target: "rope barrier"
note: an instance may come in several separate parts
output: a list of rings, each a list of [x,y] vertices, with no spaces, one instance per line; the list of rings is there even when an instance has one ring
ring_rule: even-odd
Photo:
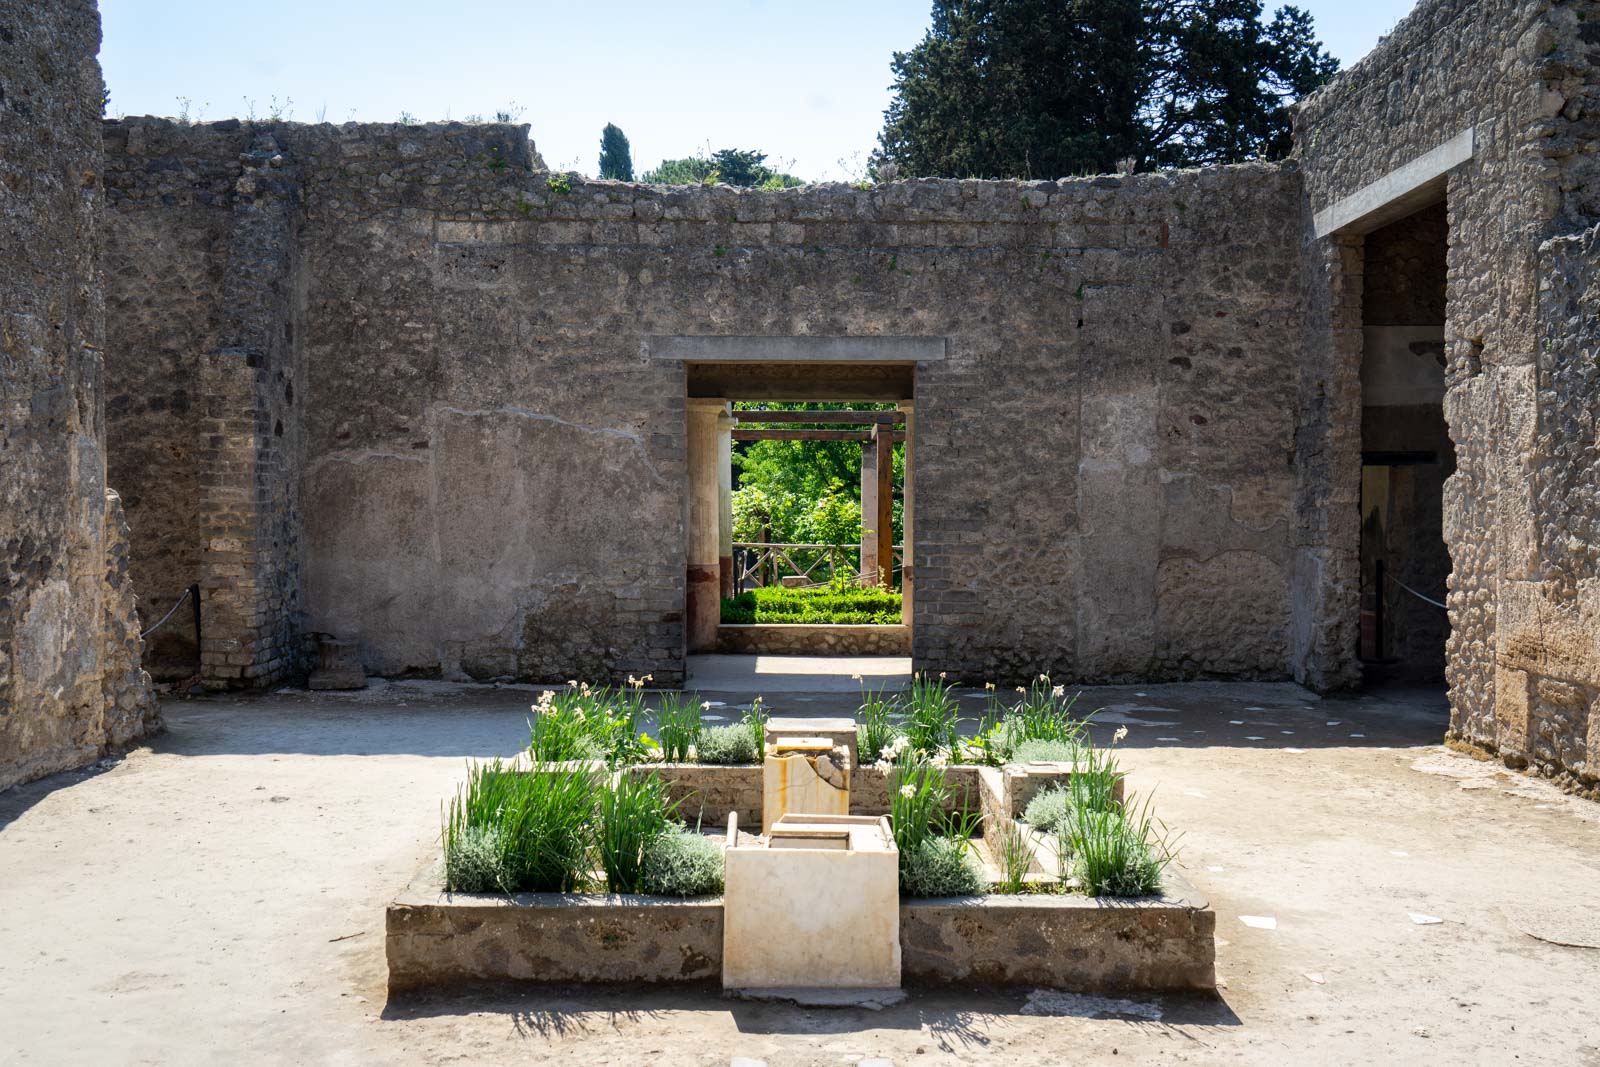
[[[156,623],[141,633],[141,639],[147,638],[167,622],[190,597],[195,592],[195,586],[187,588],[166,615]]]
[[[1422,601],[1439,609],[1448,611],[1447,605],[1423,594],[1395,578],[1392,574],[1386,572],[1385,576],[1387,577],[1402,589]]]

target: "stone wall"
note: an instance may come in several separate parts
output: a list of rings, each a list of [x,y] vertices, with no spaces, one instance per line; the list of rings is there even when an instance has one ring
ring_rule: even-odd
[[[89,761],[145,733],[158,722],[147,679],[139,667],[139,629],[128,579],[126,530],[115,495],[105,489],[102,375],[103,309],[95,262],[96,218],[100,197],[102,82],[95,57],[100,42],[98,14],[89,0],[0,0],[0,502],[0,788]]]
[[[288,279],[266,272],[290,297],[273,315],[293,329],[278,370],[292,377],[284,449],[287,559],[298,554],[306,629],[360,639],[369,669],[486,678],[681,677],[684,641],[685,367],[649,356],[655,335],[944,337],[949,355],[916,371],[915,654],[919,665],[975,678],[1013,679],[1047,670],[1063,678],[1283,677],[1289,670],[1289,581],[1300,303],[1298,244],[1284,223],[1298,219],[1302,181],[1294,169],[1263,166],[1052,182],[912,181],[864,189],[828,185],[773,193],[580,181],[540,172],[523,128],[499,126],[179,126],[143,118],[108,127],[108,187],[122,232],[182,259],[187,276],[213,278],[195,233],[220,233],[214,215],[239,201],[226,169],[249,137],[272,136],[292,216]],[[186,347],[205,351],[213,315],[190,310]],[[155,331],[160,308],[143,309],[132,331]]]
[[[1449,667],[1453,737],[1524,761],[1542,714],[1562,722],[1549,729],[1571,739],[1588,716],[1583,692],[1551,689],[1551,701],[1536,698],[1552,618],[1577,626],[1579,615],[1541,559],[1541,545],[1553,547],[1546,532],[1571,517],[1542,496],[1555,456],[1583,453],[1583,424],[1558,417],[1540,399],[1551,371],[1545,345],[1556,316],[1539,294],[1548,272],[1538,258],[1542,240],[1582,230],[1600,208],[1595,137],[1597,80],[1592,65],[1597,9],[1592,0],[1438,0],[1420,5],[1372,54],[1303,104],[1295,126],[1308,197],[1308,263],[1322,264],[1309,279],[1307,303],[1337,313],[1309,315],[1302,410],[1340,413],[1306,420],[1328,456],[1327,470],[1302,484],[1301,556],[1322,567],[1321,597],[1309,635],[1348,626],[1353,614],[1354,533],[1315,506],[1320,498],[1343,510],[1359,483],[1359,439],[1348,432],[1348,412],[1359,405],[1361,236],[1352,234],[1317,240],[1310,234],[1309,212],[1321,210],[1473,126],[1476,152],[1449,174],[1445,413],[1456,448],[1457,468],[1445,488],[1444,523],[1451,554]],[[1592,778],[1571,741],[1545,745],[1551,765]],[[1301,661],[1305,677],[1326,677],[1340,668],[1321,651]],[[1564,655],[1592,665],[1598,655],[1593,630]],[[1578,255],[1564,255],[1563,264],[1580,276]],[[1570,542],[1558,555],[1574,559]]]

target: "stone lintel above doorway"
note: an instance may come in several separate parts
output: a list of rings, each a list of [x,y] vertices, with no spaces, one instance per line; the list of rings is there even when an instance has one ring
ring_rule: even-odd
[[[649,359],[664,361],[724,363],[804,363],[853,364],[916,363],[945,360],[947,343],[944,337],[884,336],[864,337],[818,336],[656,336],[645,339]]]

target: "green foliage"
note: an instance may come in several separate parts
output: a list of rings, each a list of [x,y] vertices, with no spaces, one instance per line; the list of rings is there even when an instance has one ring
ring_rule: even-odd
[[[621,129],[612,123],[607,123],[602,132],[598,169],[599,178],[623,181],[633,181],[634,174],[629,141]]]
[[[761,697],[757,696],[741,719],[741,724],[750,732],[757,762],[764,760],[766,726],[770,719],[770,714],[766,709]]]
[[[861,529],[860,499],[861,443],[846,441],[760,441],[739,443],[735,446],[734,539],[741,541],[761,541],[765,530],[770,530],[770,540],[782,543],[859,544]],[[743,414],[748,422],[758,421],[758,411],[893,410],[892,404],[746,402],[736,405],[736,414]],[[904,447],[895,446],[893,484],[904,485]],[[900,543],[903,526],[902,508],[897,499],[894,512],[894,539]],[[805,423],[784,425],[802,429]]]
[[[706,728],[702,733],[696,747],[696,760],[704,764],[727,765],[757,763],[755,742],[748,727],[741,723]]]
[[[497,827],[492,826],[462,826],[456,834],[447,838],[445,853],[445,880],[447,888],[454,892],[483,893],[504,891],[507,881],[503,860],[504,847],[502,836]]]
[[[1063,686],[1052,684],[1048,676],[1041,674],[1025,689],[1018,688],[1019,699],[1014,705],[1006,706],[992,684],[988,685],[989,697],[983,718],[973,738],[967,745],[968,757],[994,766],[1029,759],[1067,759],[1066,755],[1018,755],[1021,747],[1032,741],[1057,743],[1052,748],[1036,747],[1029,751],[1063,753],[1087,745],[1087,726],[1092,714],[1079,717],[1072,714],[1078,696],[1067,697]]]
[[[615,893],[641,893],[646,851],[652,842],[668,830],[672,806],[668,804],[664,784],[652,773],[639,778],[624,773],[600,795],[600,816],[596,843],[608,890]]]
[[[999,893],[1018,894],[1029,888],[1026,879],[1032,865],[1033,853],[1025,836],[1015,823],[1008,823],[1000,833],[1000,841],[996,854],[1001,870],[1001,878],[995,888]]]
[[[1071,809],[1070,799],[1066,787],[1052,785],[1039,790],[1030,800],[1025,810],[1024,821],[1041,832],[1054,833],[1064,824]]]
[[[894,720],[898,710],[897,698],[885,695],[884,688],[869,690],[863,685],[862,700],[857,713],[857,739],[858,759],[862,765],[874,764],[887,757],[888,751],[901,733]]]
[[[942,673],[937,678],[920,671],[914,675],[904,706],[903,731],[908,740],[911,753],[927,758],[947,757],[956,751],[958,742],[957,721],[959,713],[958,705]]]
[[[1020,763],[1037,762],[1076,762],[1082,754],[1082,747],[1073,742],[1044,739],[1025,740],[1014,747],[1008,762]]]
[[[983,892],[984,884],[982,873],[970,851],[969,843],[957,837],[931,836],[915,844],[909,851],[902,851],[900,861],[900,889],[906,896],[929,898],[976,895]]]
[[[564,174],[558,174],[548,177],[546,183],[549,190],[555,195],[566,195],[571,193],[572,187],[570,178]]]
[[[805,181],[765,166],[766,153],[752,150],[722,149],[711,154],[664,160],[654,169],[645,173],[641,181],[652,184],[683,185],[722,183],[733,186],[771,190],[805,185]]]
[[[821,624],[898,624],[901,620],[901,594],[892,591],[869,587],[851,588],[839,593],[830,587],[795,589],[780,587],[761,587],[722,601],[722,622],[727,623]]]
[[[641,692],[645,679],[631,679],[628,688],[593,688],[584,683],[571,683],[561,691],[544,691],[534,708],[530,728],[529,752],[532,759],[548,762],[590,759],[599,759],[613,765],[642,761],[651,755],[647,741],[639,732],[639,721],[643,712]]]
[[[1162,872],[1174,857],[1176,841],[1164,825],[1153,818],[1148,799],[1142,805],[1106,811],[1074,807],[1060,829],[1063,857],[1088,894],[1098,896],[1129,897],[1148,895],[1160,889]]]
[[[1115,171],[1120,160],[1131,159],[1138,168],[1185,166],[1281,157],[1289,151],[1292,103],[1331,78],[1339,67],[1316,40],[1310,16],[1296,7],[1282,7],[1264,24],[1260,0],[934,0],[931,29],[916,47],[893,56],[894,92],[873,164],[896,163],[905,176],[1052,178]]]
[[[684,762],[690,760],[691,750],[702,734],[701,706],[683,698],[680,693],[670,692],[662,695],[657,714],[658,731],[661,748],[661,758],[667,762]]]
[[[654,838],[645,849],[642,883],[642,892],[664,896],[685,897],[720,893],[724,885],[724,860],[722,848],[716,841],[691,831],[679,829],[664,833]]]
[[[495,759],[485,764],[469,764],[467,783],[450,802],[443,829],[448,890],[463,891],[463,884],[483,885],[486,871],[492,871],[500,889],[506,892],[565,892],[579,889],[586,877],[595,794],[604,785],[601,776],[587,768],[559,767],[536,763],[527,771],[512,770]],[[487,850],[498,839],[498,861],[491,860]],[[473,881],[458,883],[449,880],[454,873]]]

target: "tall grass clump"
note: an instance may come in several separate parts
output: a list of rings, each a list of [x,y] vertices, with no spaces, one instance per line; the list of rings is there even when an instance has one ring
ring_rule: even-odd
[[[857,743],[858,759],[862,765],[873,764],[884,758],[900,732],[894,720],[897,714],[898,702],[895,697],[886,695],[884,687],[868,691],[863,682],[861,702],[858,709]]]
[[[1025,836],[1015,823],[1008,823],[1002,832],[995,858],[999,860],[1001,877],[995,888],[999,892],[1007,894],[1020,894],[1027,889],[1026,878],[1032,866],[1033,853]]]
[[[755,762],[763,762],[765,747],[765,731],[771,715],[765,707],[761,697],[756,696],[740,722],[751,734],[754,751]]]
[[[959,816],[946,815],[943,809],[951,793],[942,769],[908,751],[896,762],[891,780],[891,824],[899,854],[901,891],[911,896],[947,896],[976,894],[982,891],[982,875],[971,852],[970,837],[981,817],[975,813]]]
[[[607,889],[614,893],[642,893],[645,858],[650,847],[656,839],[669,830],[673,805],[669,804],[663,782],[653,773],[636,778],[629,774],[623,773],[600,794],[597,846],[598,857],[605,874]]]
[[[651,894],[680,897],[707,895],[722,892],[724,884],[724,860],[722,847],[717,842],[698,833],[680,828],[659,835],[646,847],[642,880],[643,891]]]
[[[1073,808],[1061,832],[1062,856],[1087,893],[1097,896],[1128,897],[1150,895],[1161,889],[1161,874],[1174,857],[1177,841],[1164,824],[1153,818],[1148,797],[1143,804],[1105,811],[1088,808]]]
[[[450,802],[443,826],[447,888],[453,891],[484,891],[484,870],[491,870],[501,892],[568,892],[581,888],[587,876],[595,793],[603,784],[600,776],[589,768],[538,764],[526,771],[512,769],[497,759],[484,764],[469,764],[467,781]]]
[[[534,708],[530,728],[529,754],[533,760],[542,762],[599,759],[612,766],[642,761],[650,755],[647,739],[638,730],[643,711],[642,687],[650,679],[648,675],[643,678],[629,678],[627,688],[594,687],[573,680],[561,691],[544,691]]]
[[[661,758],[667,762],[685,762],[689,760],[693,749],[699,740],[702,732],[701,712],[710,705],[684,699],[680,693],[670,692],[662,695],[657,715],[658,731],[661,748]]]
[[[957,726],[958,710],[957,702],[942,672],[937,678],[918,673],[914,677],[903,707],[904,717],[902,729],[911,751],[928,758],[948,758],[956,749],[958,738]]]
[[[1009,707],[1004,703],[992,683],[986,684],[989,698],[977,732],[966,748],[973,759],[993,765],[1043,758],[1068,759],[1067,752],[1088,743],[1087,728],[1093,713],[1082,716],[1074,715],[1077,694],[1067,697],[1064,686],[1052,683],[1048,675],[1040,674],[1026,687],[1016,687],[1017,701]],[[1034,742],[1029,751],[1034,753],[1049,752],[1049,756],[1023,755],[1023,748]]]

